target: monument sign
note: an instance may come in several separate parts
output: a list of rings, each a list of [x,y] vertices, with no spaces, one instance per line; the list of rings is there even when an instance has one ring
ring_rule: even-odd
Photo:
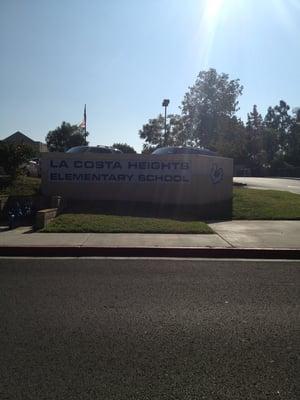
[[[68,199],[80,200],[134,202],[141,202],[164,205],[203,207],[213,207],[231,204],[232,194],[232,184],[233,164],[232,159],[194,154],[180,155],[168,155],[102,154],[85,153],[81,154],[47,153],[42,155],[42,193],[47,196],[54,195],[60,195]]]

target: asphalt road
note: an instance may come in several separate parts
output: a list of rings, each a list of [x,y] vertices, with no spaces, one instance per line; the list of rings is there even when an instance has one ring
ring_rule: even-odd
[[[42,259],[0,259],[0,376],[0,399],[44,399],[212,399],[299,399],[299,282],[300,262],[210,261],[176,260]]]
[[[293,193],[300,194],[300,179],[276,178],[268,178],[246,177],[235,177],[234,182],[246,183],[248,187],[262,189],[288,191]]]

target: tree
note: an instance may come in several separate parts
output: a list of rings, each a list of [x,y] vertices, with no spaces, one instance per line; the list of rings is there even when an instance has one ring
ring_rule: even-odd
[[[263,127],[263,119],[261,115],[258,111],[257,109],[257,105],[253,105],[253,108],[251,112],[247,114],[247,121],[246,126],[248,130],[257,135],[260,134]]]
[[[292,164],[293,166],[300,167],[300,108],[295,108],[292,112],[296,115],[295,116],[292,121],[292,125],[288,134],[288,146],[287,150],[286,157],[285,156],[287,162]]]
[[[21,165],[27,162],[36,155],[34,149],[29,146],[24,144],[18,145],[12,143],[8,143],[3,141],[0,144],[0,165],[9,176],[13,179],[15,179],[20,169]]]
[[[285,158],[287,162],[291,164],[296,167],[300,167],[300,124],[295,123],[292,127],[289,134],[289,144]]]
[[[85,134],[81,128],[76,125],[72,125],[64,121],[63,121],[60,127],[57,127],[54,131],[49,131],[46,137],[46,141],[49,151],[54,152],[54,151],[59,152],[63,152],[70,148],[75,146],[85,145],[89,143],[86,141]],[[89,133],[87,131],[86,135],[87,137]]]
[[[207,71],[201,71],[198,76],[195,83],[185,95],[181,106],[184,129],[188,138],[188,142],[191,144],[204,147],[214,148],[218,139],[218,135],[222,132],[224,122],[228,118],[232,118],[238,110],[238,97],[242,94],[243,88],[240,84],[239,79],[230,80],[227,74],[218,74],[214,68]]]
[[[266,156],[265,152],[263,148],[263,132],[264,128],[263,119],[261,115],[257,110],[257,106],[254,104],[252,111],[247,115],[246,132],[246,162],[252,170],[252,172],[261,168],[264,164],[266,160]]]
[[[263,147],[265,155],[265,167],[271,167],[275,161],[279,160],[280,157],[278,153],[279,143],[277,131],[274,129],[265,127],[263,131],[262,138]]]
[[[158,147],[164,146],[164,118],[161,113],[157,118],[149,119],[148,123],[144,124],[142,128],[139,132],[140,138],[145,140],[145,143],[143,145],[143,153],[147,153],[153,150]]]
[[[219,155],[226,157],[233,158],[235,163],[240,164],[247,164],[247,147],[245,129],[243,122],[239,119],[235,117],[226,117],[228,118],[223,118],[222,127],[223,125],[222,132],[218,135],[215,147]]]
[[[295,107],[293,110],[294,116],[295,114],[296,123],[299,124],[300,124],[300,107]]]
[[[115,143],[111,146],[113,147],[117,149],[118,149],[124,153],[132,153],[132,154],[136,153],[135,149],[131,146],[125,143]]]
[[[145,140],[143,147],[143,153],[148,153],[154,150],[159,147],[172,146],[177,146],[186,144],[186,140],[185,133],[183,129],[183,122],[181,116],[177,114],[171,114],[167,116],[166,134],[165,131],[165,120],[163,115],[159,114],[157,118],[149,119],[148,123],[143,126],[139,132],[140,138]]]
[[[189,137],[188,133],[184,128],[184,122],[182,116],[177,114],[172,114],[170,115],[169,116],[169,122],[167,125],[167,143],[171,143],[174,146],[184,146],[189,145]]]
[[[292,118],[289,114],[290,107],[282,100],[280,100],[279,104],[274,107],[269,107],[266,115],[264,120],[264,124],[266,128],[272,129],[274,133],[277,136],[278,148],[275,155],[281,157],[285,155],[287,150],[288,144],[288,136],[291,128],[293,124]]]
[[[235,113],[238,109],[238,96],[242,94],[243,88],[240,84],[238,79],[234,80],[229,80],[228,74],[218,74],[214,68],[209,70],[200,72],[195,83],[184,96],[181,108],[181,114],[168,115],[166,134],[164,130],[164,118],[160,113],[157,118],[151,119],[142,128],[139,132],[140,137],[145,140],[143,147],[143,152],[148,152],[158,147],[167,146],[179,146],[181,145],[207,147],[216,150],[216,144],[218,140],[218,136],[223,132],[229,118],[233,118]]]

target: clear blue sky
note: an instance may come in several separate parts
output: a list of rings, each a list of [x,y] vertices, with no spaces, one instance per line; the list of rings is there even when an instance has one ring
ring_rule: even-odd
[[[239,78],[244,86],[244,93],[240,100],[240,116],[244,119],[255,103],[263,114],[269,105],[275,105],[283,98],[291,107],[300,106],[300,0],[71,0],[0,0],[0,140],[18,130],[37,140],[44,141],[47,132],[55,128],[64,120],[76,124],[82,120],[84,103],[87,103],[87,117],[90,143],[110,145],[114,142],[126,142],[141,151],[142,143],[137,134],[142,125],[162,111],[161,102],[166,97],[171,100],[169,112],[177,112],[182,99],[189,86],[193,84],[199,71],[212,67],[229,74],[232,79]]]

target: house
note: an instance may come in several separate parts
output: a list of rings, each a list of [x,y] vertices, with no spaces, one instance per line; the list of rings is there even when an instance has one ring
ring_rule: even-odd
[[[38,153],[48,152],[48,149],[46,144],[38,141],[35,141],[30,138],[21,132],[18,131],[13,134],[2,140],[5,142],[15,144],[25,144],[34,148],[34,150]]]

